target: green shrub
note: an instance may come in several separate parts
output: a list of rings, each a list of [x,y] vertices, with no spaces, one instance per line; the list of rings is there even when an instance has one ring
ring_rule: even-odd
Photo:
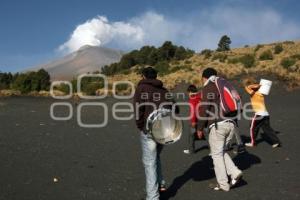
[[[158,75],[162,76],[166,75],[170,73],[170,66],[168,62],[166,61],[162,61],[158,63],[157,63],[154,68],[158,71]]]
[[[239,59],[240,61],[244,66],[244,67],[249,68],[254,66],[255,62],[255,56],[250,54],[246,54],[248,55],[244,55]]]
[[[258,44],[254,50],[255,52],[259,50],[260,48],[264,47],[264,45]]]
[[[95,95],[97,90],[103,88],[104,86],[104,80],[102,78],[98,77],[83,77],[81,81],[81,91],[87,95]]]
[[[245,48],[248,48],[250,46],[248,45],[244,45]]]
[[[170,64],[175,65],[179,65],[181,63],[177,60],[174,60],[170,62],[172,63]]]
[[[200,54],[205,56],[203,57],[206,59],[207,59],[211,57],[213,51],[209,49],[206,49],[202,50]]]
[[[193,63],[189,60],[185,60],[184,64],[185,63],[186,64],[190,64]]]
[[[22,92],[20,93],[28,93],[31,91],[49,90],[50,84],[50,76],[47,71],[43,70],[45,69],[40,69],[39,71],[35,72],[30,72],[18,74],[18,73],[14,75],[13,79],[10,81],[12,81],[10,84],[12,89],[18,90]]]
[[[238,58],[229,58],[228,61],[229,64],[236,64],[240,62],[240,59]]]
[[[5,89],[9,89],[11,84],[12,84],[13,80],[13,75],[10,73],[4,73],[0,72],[0,90]]]
[[[294,65],[296,62],[296,60],[295,59],[290,57],[285,57],[287,58],[283,58],[281,61],[281,66],[287,69]]]
[[[123,84],[117,84],[116,87],[117,92],[118,91],[122,91],[127,90],[129,85],[125,83],[121,83]]]
[[[294,54],[296,55],[292,55],[291,58],[298,60],[300,60],[300,54]]]
[[[276,44],[274,48],[274,52],[275,54],[279,54],[284,50],[281,44]]]
[[[225,62],[227,58],[227,55],[222,53],[217,53],[213,55],[212,60],[214,61],[215,60],[219,60],[221,62]]]
[[[295,42],[293,41],[285,41],[282,43],[287,44],[289,45],[290,44],[295,44]]]
[[[183,69],[183,66],[178,65],[173,67],[172,67],[170,71],[170,73],[173,73],[182,69]]]
[[[62,83],[59,85],[54,86],[54,88],[52,89],[57,90],[63,92],[65,94],[69,94],[70,92],[70,87],[66,84]]]
[[[185,65],[184,68],[184,70],[188,72],[189,71],[194,71],[194,70],[191,65]]]
[[[126,70],[122,70],[120,73],[126,75],[130,74],[131,71],[128,69],[124,69]]]
[[[271,51],[272,50],[267,50],[262,53],[261,54],[259,57],[259,59],[263,61],[264,60],[273,60],[273,55]]]
[[[244,56],[234,58],[228,59],[228,63],[234,64],[241,63],[245,66],[243,67],[249,68],[254,66],[255,64],[255,56],[251,54],[245,54],[247,55],[242,55]]]
[[[128,53],[123,55],[120,62],[111,64],[103,67],[101,72],[106,75],[110,76],[115,74],[122,73],[123,70],[127,70],[135,66],[140,65],[149,65],[154,66],[158,63],[162,61],[184,60],[190,58],[195,52],[191,50],[180,46],[173,45],[171,41],[165,41],[161,47],[157,48],[153,46],[144,46],[138,50],[134,50]]]

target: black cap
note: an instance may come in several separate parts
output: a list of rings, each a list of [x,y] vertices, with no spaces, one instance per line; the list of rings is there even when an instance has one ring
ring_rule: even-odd
[[[209,68],[211,67],[204,69],[202,75],[202,77],[207,78],[207,79],[211,77],[212,76],[216,76],[217,75],[217,71],[213,68]]]
[[[148,79],[156,79],[157,77],[157,72],[154,68],[150,67],[147,67],[143,69],[142,72],[141,72],[144,77]]]
[[[192,84],[188,86],[187,91],[188,92],[196,93],[198,91],[196,86]]]

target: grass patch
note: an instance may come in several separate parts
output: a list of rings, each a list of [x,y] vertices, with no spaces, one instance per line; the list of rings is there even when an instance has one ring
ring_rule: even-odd
[[[255,47],[254,52],[255,50],[255,52],[259,50],[260,48],[265,47],[263,45],[259,44]]]
[[[245,55],[244,55],[240,57],[228,59],[228,63],[232,64],[236,64],[239,63],[243,64],[244,67],[249,68],[253,67],[255,64],[255,56],[251,54],[247,54]]]
[[[206,59],[207,59],[211,57],[213,52],[213,51],[209,49],[205,49],[203,50],[202,50],[200,54],[205,56],[203,57]]]
[[[291,58],[298,60],[300,60],[300,54],[294,54],[296,55],[292,55]]]
[[[279,54],[284,50],[281,44],[276,44],[274,48],[274,54]]]
[[[281,61],[281,66],[285,68],[286,69],[288,69],[296,63],[296,60],[294,58],[288,57],[287,58],[283,58]]]
[[[170,68],[170,66],[168,62],[166,61],[160,61],[162,62],[158,62],[155,66],[154,68],[157,70],[159,76],[163,76],[168,74],[171,73]]]
[[[189,60],[185,60],[184,64],[185,63],[186,64],[190,64],[193,63]]]
[[[263,61],[266,60],[273,60],[273,55],[271,51],[272,50],[267,50],[262,53],[261,54],[259,57],[259,60]]]
[[[116,90],[119,91],[123,91],[128,89],[129,85],[125,83],[121,83],[116,85]]]
[[[213,55],[212,60],[214,61],[215,60],[219,60],[219,61],[224,63],[226,60],[228,56],[225,54],[221,53],[217,53]]]

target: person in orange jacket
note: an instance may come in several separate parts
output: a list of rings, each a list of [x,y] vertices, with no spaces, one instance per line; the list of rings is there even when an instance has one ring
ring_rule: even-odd
[[[260,129],[262,128],[267,139],[272,143],[272,147],[275,148],[280,146],[280,141],[275,132],[270,125],[270,117],[265,105],[265,101],[264,96],[263,94],[259,92],[260,85],[258,84],[253,84],[245,87],[246,92],[250,94],[251,102],[252,107],[255,113],[255,114],[252,120],[250,130],[251,142],[249,143],[244,144],[249,147],[254,147],[256,144],[256,138],[258,134]]]
[[[190,109],[189,107],[190,117],[190,122],[191,126],[190,131],[188,143],[189,144],[189,148],[184,150],[183,152],[187,154],[190,154],[195,153],[195,141],[200,139],[205,139],[204,136],[205,135],[197,135],[197,114],[201,100],[201,92],[198,92],[197,87],[194,85],[189,85],[189,86],[187,89],[187,90],[189,97],[189,101]]]

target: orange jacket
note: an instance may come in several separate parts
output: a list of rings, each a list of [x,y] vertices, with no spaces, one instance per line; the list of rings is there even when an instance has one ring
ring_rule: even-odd
[[[258,90],[260,86],[259,84],[253,84],[245,87],[246,92],[250,94],[251,101],[252,107],[254,111],[257,115],[268,115],[267,108],[266,110],[264,95],[259,92],[258,91]]]

